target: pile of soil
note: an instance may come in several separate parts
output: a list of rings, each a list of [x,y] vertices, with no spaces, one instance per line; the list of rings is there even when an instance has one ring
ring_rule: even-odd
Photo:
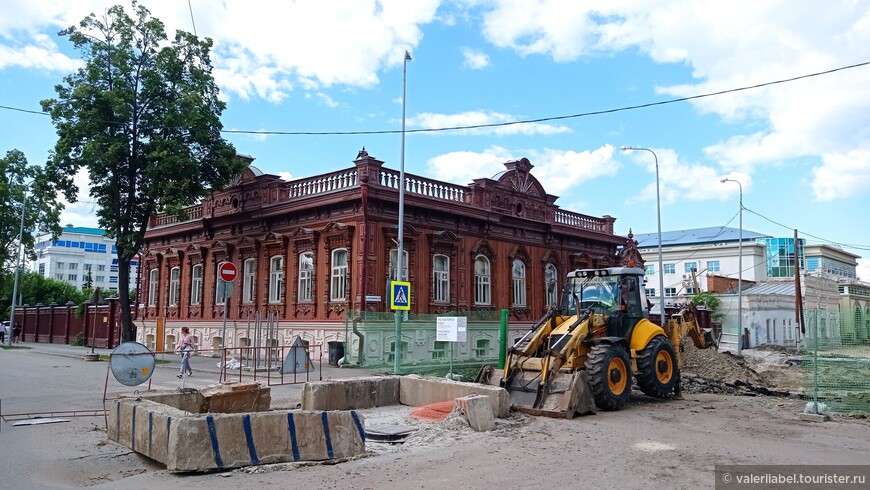
[[[742,356],[737,356],[726,351],[719,352],[714,349],[699,349],[690,343],[684,343],[682,355],[682,384],[684,392],[693,393],[714,393],[721,394],[785,396],[798,394],[798,387],[791,383],[787,386],[779,386],[776,381],[790,379],[789,376],[775,374],[778,369],[795,370],[795,374],[800,375],[796,368],[766,366],[762,372],[758,370]]]

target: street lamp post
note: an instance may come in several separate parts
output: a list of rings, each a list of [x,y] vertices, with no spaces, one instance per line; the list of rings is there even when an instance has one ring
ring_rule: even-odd
[[[397,246],[397,270],[396,277],[398,281],[403,281],[403,239],[404,217],[404,204],[405,174],[404,170],[405,148],[406,108],[406,93],[407,63],[412,60],[410,53],[406,49],[403,62],[403,87],[402,110],[401,152],[400,159],[398,229],[397,234],[398,241]],[[395,311],[395,318],[394,364],[394,374],[399,374],[401,349],[401,324],[404,311]]]
[[[743,234],[742,213],[743,209],[742,198],[742,185],[738,180],[726,178],[721,180],[722,183],[729,182],[734,182],[738,184],[739,188],[739,225],[738,264],[738,316],[737,355],[741,354],[742,350],[742,274],[743,270],[742,263],[743,254],[742,252]]]
[[[18,244],[16,248],[16,262],[13,285],[13,291],[10,315],[10,331],[8,337],[8,345],[11,346],[14,334],[15,324],[15,308],[17,296],[17,292],[21,257],[21,251],[23,236],[24,223],[26,211],[27,195],[28,186],[25,186],[23,192],[22,209],[21,213],[20,226],[18,238]]]
[[[665,321],[665,309],[664,311],[665,294],[663,276],[664,275],[661,228],[661,214],[660,195],[659,172],[659,167],[656,153],[652,150],[648,148],[625,146],[619,148],[623,151],[633,151],[638,150],[647,151],[653,154],[655,162],[656,176],[656,190],[657,212],[658,249],[658,269],[660,303],[659,305],[662,325]]]

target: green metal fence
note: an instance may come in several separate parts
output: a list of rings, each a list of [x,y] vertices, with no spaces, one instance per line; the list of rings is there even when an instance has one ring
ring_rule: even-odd
[[[498,310],[484,311],[458,311],[435,314],[407,314],[403,316],[400,327],[401,335],[398,374],[429,374],[442,375],[450,372],[462,374],[465,380],[483,364],[498,364],[500,354],[503,350],[501,338],[502,313]],[[395,372],[396,323],[395,312],[373,312],[349,311],[347,315],[344,349],[344,359],[346,364]],[[436,337],[438,317],[462,317],[466,319],[467,329],[465,342],[440,342]]]
[[[863,322],[856,323],[850,318],[841,318],[837,310],[815,309],[808,309],[803,312],[806,332],[801,348],[807,398],[811,401],[823,402],[829,406],[832,411],[843,413],[870,413],[870,342]]]

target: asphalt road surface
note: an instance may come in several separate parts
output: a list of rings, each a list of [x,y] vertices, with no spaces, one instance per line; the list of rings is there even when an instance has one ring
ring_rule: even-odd
[[[70,422],[17,427],[10,421],[2,423],[0,434],[0,488],[206,488],[210,489],[269,488],[340,489],[479,488],[483,489],[544,488],[714,488],[716,464],[862,465],[870,463],[870,423],[865,419],[837,417],[832,422],[818,423],[800,421],[801,399],[693,394],[682,400],[659,401],[635,396],[626,410],[561,420],[516,415],[498,422],[496,431],[480,434],[455,423],[424,424],[407,418],[407,410],[369,413],[366,421],[414,425],[420,429],[401,446],[367,442],[368,456],[336,464],[294,464],[272,465],[211,474],[177,475],[168,473],[161,465],[106,440],[103,417],[63,417]],[[87,362],[43,350],[0,350],[0,399],[2,414],[101,409],[107,370],[105,362]],[[153,388],[178,388],[177,364],[158,366],[153,378]],[[273,388],[274,406],[292,407],[301,393],[300,386]],[[213,381],[216,375],[203,370],[212,360],[200,359],[187,386],[200,387]],[[109,395],[132,391],[110,379]],[[362,374],[348,368],[332,376]]]

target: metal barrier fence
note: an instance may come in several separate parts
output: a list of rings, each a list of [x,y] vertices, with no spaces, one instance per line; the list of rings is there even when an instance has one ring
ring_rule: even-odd
[[[267,386],[304,383],[309,381],[322,380],[323,349],[321,344],[309,345],[304,343],[300,345],[282,346],[258,346],[227,348],[221,350],[220,375],[219,382],[236,381],[241,382],[247,379],[253,381],[264,381]],[[312,350],[317,355],[316,363],[312,356]],[[316,369],[316,379],[312,374]]]
[[[479,310],[446,312],[438,314],[409,314],[404,316],[401,322],[400,361],[400,371],[404,374],[415,373],[419,374],[436,373],[443,369],[445,374],[452,364],[480,366],[485,363],[496,363],[499,357],[502,310]],[[345,365],[393,370],[396,345],[396,314],[392,312],[373,312],[347,311],[346,331],[342,354]],[[443,317],[461,317],[466,320],[466,342],[455,342],[439,341],[437,335],[437,321]]]
[[[853,323],[850,318],[842,318],[838,311],[817,308],[804,310],[805,336],[801,346],[805,384],[805,395],[808,400],[825,403],[833,411],[841,413],[870,413],[870,342],[864,330],[867,326]]]

